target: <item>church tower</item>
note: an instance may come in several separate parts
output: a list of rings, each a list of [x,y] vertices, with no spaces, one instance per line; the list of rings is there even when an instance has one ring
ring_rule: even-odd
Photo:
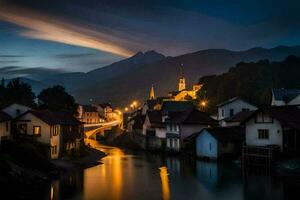
[[[149,99],[151,100],[155,99],[155,95],[153,83],[150,90]]]
[[[180,71],[180,75],[178,87],[178,91],[181,91],[186,89],[186,85],[184,76],[183,75],[183,64],[181,64]]]

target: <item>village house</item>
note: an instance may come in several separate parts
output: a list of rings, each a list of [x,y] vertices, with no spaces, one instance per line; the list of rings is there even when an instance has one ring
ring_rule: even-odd
[[[257,157],[261,156],[266,155],[272,160],[273,152],[274,150],[283,152],[287,153],[291,153],[300,152],[300,111],[299,107],[295,106],[273,106],[267,109],[260,109],[254,112],[248,119],[245,123],[245,132],[246,144],[244,147],[244,158],[246,159],[251,156],[249,152],[253,152],[258,149],[260,149],[261,154],[252,155]]]
[[[225,126],[225,124],[223,122],[224,119],[231,117],[240,112],[245,111],[249,111],[256,110],[257,108],[257,107],[243,100],[239,97],[235,97],[217,105],[218,113],[218,119],[220,123],[221,126]]]
[[[143,125],[142,133],[146,138],[146,145],[145,143],[146,148],[154,150],[160,149],[164,147],[166,136],[166,126],[163,122],[162,120],[161,111],[157,110],[151,110],[153,111],[148,110]]]
[[[9,115],[2,111],[0,111],[0,144],[4,142],[5,141],[9,140],[11,137],[11,117]]]
[[[49,150],[51,159],[56,159],[64,155],[69,154],[78,150],[83,143],[83,132],[82,123],[75,118],[71,114],[63,112],[54,112],[46,110],[29,110],[16,118],[16,124],[19,135],[25,137],[31,138],[41,143],[46,144],[50,146]]]
[[[166,124],[166,147],[168,151],[179,151],[184,144],[183,139],[187,137],[196,132],[200,131],[205,128],[212,126],[217,125],[217,121],[211,118],[208,114],[203,112],[196,109],[192,102],[186,101],[171,101],[163,103],[161,114],[162,112],[162,122]]]
[[[217,159],[221,158],[225,156],[236,156],[241,154],[242,144],[245,138],[244,132],[238,127],[217,127],[213,128],[206,128],[199,132],[193,135],[195,142],[195,151],[197,157],[206,157],[212,159]]]
[[[109,103],[103,103],[101,104],[93,104],[93,106],[97,108],[98,114],[99,112],[100,116],[102,116],[108,121],[109,121],[113,120],[115,116],[114,115],[113,109],[111,104]]]
[[[300,90],[294,89],[272,89],[272,97],[271,106],[275,106],[292,105],[300,105]]]
[[[90,105],[79,105],[78,108],[78,119],[82,122],[88,124],[97,124],[103,122],[104,122],[104,120],[100,115],[98,112],[97,107]]]

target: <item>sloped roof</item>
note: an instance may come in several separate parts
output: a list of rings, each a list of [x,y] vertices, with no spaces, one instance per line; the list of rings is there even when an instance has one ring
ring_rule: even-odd
[[[204,130],[205,130],[211,134],[216,140],[221,141],[227,142],[236,141],[243,141],[245,137],[245,135],[243,131],[240,127],[216,127],[214,128],[207,128],[202,130],[198,135],[204,132]]]
[[[233,102],[242,98],[238,97],[234,97],[232,98],[227,100],[221,103],[216,105],[217,107],[221,107],[222,106]]]
[[[272,90],[275,100],[289,102],[295,98],[299,95],[300,95],[300,90],[298,89],[274,89]]]
[[[287,126],[300,130],[300,109],[296,106],[273,106],[266,110],[270,115],[279,121],[285,126]]]
[[[231,117],[226,118],[225,121],[228,122],[243,122],[245,121],[252,116],[252,114],[256,111],[242,111],[238,113]]]
[[[162,123],[162,119],[161,112],[157,110],[152,110],[154,111],[147,111],[147,115],[149,120],[152,127],[163,127],[165,126],[163,122]]]
[[[3,122],[11,120],[10,114],[9,116],[7,113],[6,113],[0,110],[0,122]]]
[[[148,109],[153,110],[156,105],[159,104],[159,100],[157,99],[150,99],[152,100],[147,100],[146,102],[148,106]]]
[[[194,108],[195,107],[193,103],[189,101],[164,101],[163,103],[162,110],[164,113],[169,112],[180,112],[189,110]]]
[[[95,106],[89,105],[82,105],[84,112],[97,112],[97,108]]]
[[[26,112],[17,118],[18,119],[22,116],[26,115],[26,114],[30,113],[37,117],[46,123],[50,125],[60,124],[61,125],[78,125],[83,123],[79,121],[71,114],[66,112],[55,112],[47,110],[31,110]]]
[[[250,117],[245,121],[247,121],[256,115],[257,113],[262,112],[269,114],[272,117],[278,120],[282,125],[297,129],[298,130],[300,130],[300,109],[298,106],[294,105],[287,105],[283,106],[274,106],[267,108],[263,109],[259,109],[253,112]]]
[[[198,110],[197,109],[193,109],[187,116],[185,120],[184,119],[184,124],[208,124],[210,125],[219,123],[214,119],[209,116],[210,115],[206,113]]]
[[[167,121],[165,122],[170,123],[172,123],[190,125],[200,124],[207,125],[213,125],[218,124],[218,122],[212,118],[206,113],[198,110],[196,109],[191,109],[181,112],[170,112],[168,115],[169,117]]]

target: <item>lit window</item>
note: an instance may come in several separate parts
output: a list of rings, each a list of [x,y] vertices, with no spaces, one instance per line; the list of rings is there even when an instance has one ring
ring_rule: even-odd
[[[41,127],[39,126],[34,126],[33,129],[33,135],[36,136],[40,136],[41,134]]]

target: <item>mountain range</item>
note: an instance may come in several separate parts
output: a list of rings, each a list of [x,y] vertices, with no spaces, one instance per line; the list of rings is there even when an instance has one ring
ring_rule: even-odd
[[[210,49],[182,55],[174,57],[167,57],[154,51],[149,51],[144,53],[140,52],[131,57],[97,69],[86,73],[78,72],[54,74],[33,83],[32,87],[38,89],[34,91],[38,93],[41,88],[53,85],[63,85],[76,99],[80,103],[87,103],[92,100],[98,102],[110,102],[115,105],[122,106],[128,105],[133,100],[143,100],[147,98],[149,90],[153,83],[156,95],[162,96],[166,95],[168,91],[172,91],[177,89],[178,78],[180,73],[180,66],[183,65],[183,72],[187,82],[188,87],[197,82],[200,77],[213,74],[220,74],[225,72],[231,67],[240,62],[250,62],[265,59],[273,61],[279,61],[284,59],[290,55],[300,56],[300,46],[280,46],[268,49],[258,47],[243,51],[234,51],[223,49]],[[27,79],[24,82],[34,82]],[[35,85],[40,83],[40,86]]]

